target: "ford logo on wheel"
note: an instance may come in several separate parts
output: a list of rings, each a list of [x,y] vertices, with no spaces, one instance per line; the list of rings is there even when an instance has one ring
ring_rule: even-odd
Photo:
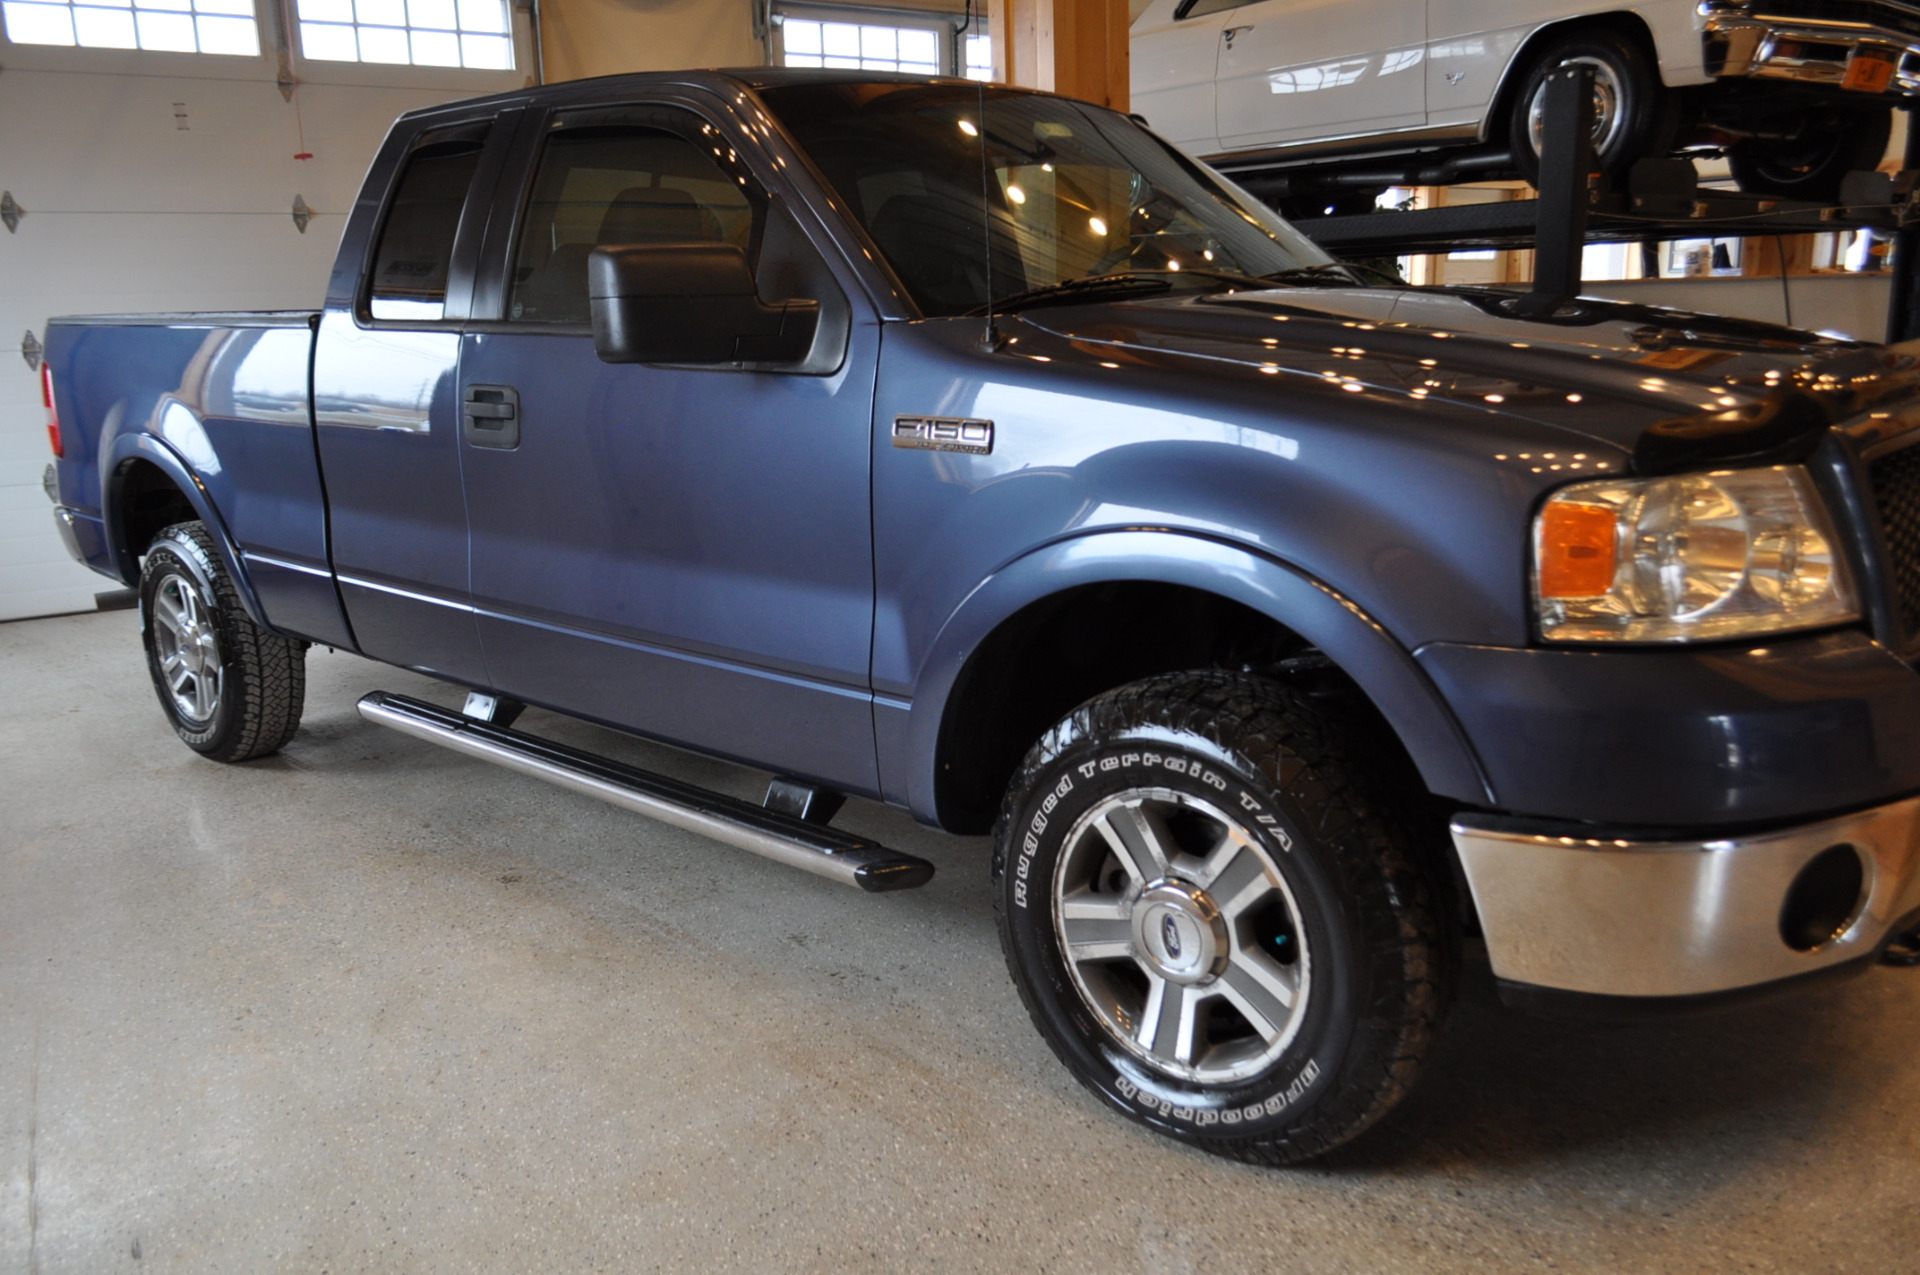
[[[1169,958],[1178,959],[1181,955],[1182,947],[1179,929],[1172,913],[1163,915],[1162,924],[1163,944]]]

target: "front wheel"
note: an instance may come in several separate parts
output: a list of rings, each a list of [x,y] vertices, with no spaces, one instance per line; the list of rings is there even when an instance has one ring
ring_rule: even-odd
[[[1447,1004],[1450,948],[1426,875],[1308,702],[1276,683],[1238,674],[1192,673],[1149,679],[1099,697],[1074,712],[1033,748],[1013,782],[995,835],[995,898],[1005,958],[1034,1023],[1078,1080],[1127,1116],[1210,1152],[1267,1164],[1295,1163],[1332,1149],[1378,1120],[1408,1090]]]
[[[251,621],[205,524],[191,521],[166,528],[157,535],[145,557],[140,591],[143,639],[151,678],[163,710],[181,740],[200,754],[222,762],[237,762],[274,753],[296,732],[303,707],[305,643],[272,633]]]
[[[1595,70],[1593,144],[1596,166],[1615,178],[1624,175],[1639,158],[1663,156],[1671,144],[1678,118],[1651,56],[1636,42],[1604,27],[1566,32],[1553,38],[1530,62],[1513,96],[1507,123],[1513,162],[1527,180],[1538,181],[1541,151],[1549,142],[1544,133],[1547,78],[1555,70],[1568,65],[1589,65]]]

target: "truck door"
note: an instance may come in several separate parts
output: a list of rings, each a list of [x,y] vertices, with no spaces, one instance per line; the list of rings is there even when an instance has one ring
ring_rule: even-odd
[[[1426,0],[1266,0],[1240,6],[1225,17],[1219,65],[1217,114],[1221,145],[1228,149],[1419,127],[1426,122]]]
[[[1130,99],[1133,110],[1142,115],[1159,135],[1196,154],[1205,155],[1219,150],[1219,133],[1216,121],[1216,76],[1223,42],[1221,32],[1236,0],[1155,0],[1131,28]]]
[[[502,117],[496,108],[483,117],[432,124],[396,156],[383,151],[344,238],[341,258],[316,340],[313,371],[314,416],[329,507],[331,559],[356,642],[364,654],[459,681],[483,685],[486,674],[473,617],[468,575],[468,528],[460,470],[456,373],[474,261],[515,113]]]
[[[740,158],[749,146],[687,107],[657,104],[554,113],[530,148],[511,234],[490,237],[486,257],[501,266],[496,298],[477,303],[460,362],[461,402],[473,415],[463,427],[475,605],[493,682],[502,693],[857,792],[877,790],[868,673],[873,600],[869,506],[869,438],[878,331],[872,323],[850,324],[848,299],[792,212]],[[764,298],[808,296],[821,301],[826,342],[804,368],[614,366],[597,358],[589,322],[586,258],[596,244],[721,242],[747,250]]]

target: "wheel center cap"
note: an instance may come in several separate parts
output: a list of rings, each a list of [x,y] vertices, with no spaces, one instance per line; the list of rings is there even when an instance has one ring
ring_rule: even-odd
[[[1150,884],[1136,902],[1132,916],[1135,953],[1155,972],[1174,983],[1193,984],[1213,978],[1222,966],[1228,949],[1226,927],[1218,909],[1204,891],[1186,883],[1167,879]]]

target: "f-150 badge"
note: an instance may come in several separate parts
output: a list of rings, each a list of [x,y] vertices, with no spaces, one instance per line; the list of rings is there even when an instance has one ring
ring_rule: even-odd
[[[991,454],[995,427],[992,421],[956,418],[896,416],[892,431],[892,444],[898,448],[955,452],[979,455]]]

